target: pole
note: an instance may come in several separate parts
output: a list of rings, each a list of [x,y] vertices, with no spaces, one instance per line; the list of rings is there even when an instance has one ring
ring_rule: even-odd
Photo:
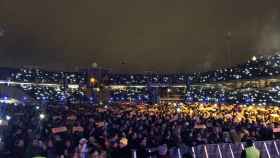
[[[231,66],[232,66],[231,60],[232,56],[231,52],[232,54],[231,45],[231,39],[232,35],[231,32],[227,32],[226,34],[226,38],[227,52],[227,57],[228,65]]]
[[[98,67],[98,74],[99,82],[98,86],[99,90],[99,102],[100,104],[100,100],[103,104],[103,100],[102,96],[103,90],[102,89],[104,88],[101,87],[102,81],[101,73],[101,69],[102,68]]]

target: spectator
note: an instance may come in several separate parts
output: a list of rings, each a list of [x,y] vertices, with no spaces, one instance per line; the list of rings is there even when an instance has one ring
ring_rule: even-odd
[[[253,142],[253,141],[249,139],[246,143],[246,148],[242,151],[241,158],[261,158],[261,155],[259,150],[258,149],[254,147]]]

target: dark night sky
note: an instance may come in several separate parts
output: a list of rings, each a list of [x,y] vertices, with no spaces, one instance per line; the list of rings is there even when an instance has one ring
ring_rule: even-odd
[[[7,31],[4,36],[0,38],[0,66],[38,65],[50,69],[62,69],[73,70],[76,66],[81,67],[90,66],[92,62],[97,62],[100,66],[111,68],[116,71],[159,71],[163,72],[192,71],[203,71],[227,65],[226,56],[225,32],[232,31],[232,63],[244,62],[255,54],[263,54],[280,48],[280,0],[274,0],[146,0],[60,0],[0,0],[0,24],[7,24]],[[123,60],[126,64],[121,64]]]

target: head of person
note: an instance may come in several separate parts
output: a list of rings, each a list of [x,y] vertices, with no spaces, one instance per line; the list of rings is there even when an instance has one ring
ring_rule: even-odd
[[[35,138],[32,142],[32,146],[34,147],[39,145],[39,141],[36,139]]]
[[[146,137],[142,139],[140,145],[144,147],[147,146],[147,138]]]
[[[246,146],[248,147],[252,147],[254,142],[252,141],[254,140],[248,139],[246,142]]]
[[[89,143],[93,143],[91,144],[96,143],[96,141],[94,137],[92,136],[90,136],[89,139]]]
[[[113,146],[111,147],[115,149],[118,148],[118,143],[114,141],[114,143],[113,141],[111,146]]]
[[[65,143],[66,148],[67,147],[71,147],[71,141],[70,140],[66,140]]]
[[[95,150],[90,153],[90,158],[99,158],[99,151]]]
[[[166,155],[168,151],[168,149],[167,144],[162,144],[164,145],[160,145],[158,148],[158,151],[159,155]]]
[[[83,138],[81,140],[80,138],[79,144],[82,145],[86,144],[88,142],[87,139]]]
[[[51,140],[49,140],[48,143],[48,147],[54,147],[53,141]]]
[[[24,145],[24,141],[21,139],[20,139],[17,144],[18,147],[23,147]]]

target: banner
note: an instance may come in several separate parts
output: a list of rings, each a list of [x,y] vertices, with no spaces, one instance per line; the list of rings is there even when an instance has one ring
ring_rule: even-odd
[[[8,126],[8,121],[4,120],[1,120],[0,125],[1,126]]]
[[[88,116],[92,115],[94,114],[90,112],[86,112],[85,115]]]
[[[61,119],[63,118],[60,116],[53,116],[52,118],[54,119],[52,120]]]
[[[97,122],[96,125],[98,127],[102,127],[106,124],[103,122]]]
[[[273,133],[279,133],[280,132],[280,128],[273,128]]]
[[[68,129],[64,126],[62,127],[52,128],[52,133],[57,134],[55,133],[60,133],[68,131],[66,130]]]
[[[77,127],[73,127],[72,131],[75,132],[83,132],[84,130],[84,128],[80,126],[75,126]]]
[[[199,124],[201,125],[195,125],[194,128],[197,129],[205,129],[207,127],[203,124]]]
[[[76,120],[78,118],[74,115],[67,117],[68,120]]]
[[[100,112],[106,112],[107,110],[103,108],[98,108],[97,111]]]

